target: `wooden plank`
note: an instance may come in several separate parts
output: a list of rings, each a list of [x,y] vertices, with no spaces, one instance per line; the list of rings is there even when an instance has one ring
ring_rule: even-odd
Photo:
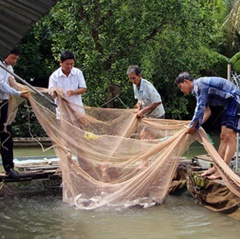
[[[7,175],[4,173],[0,173],[0,182],[17,182],[33,180],[44,179],[61,179],[60,175],[58,174],[56,174],[56,170],[50,169],[46,169],[48,170],[35,170],[24,172],[19,172],[19,178],[12,178]]]

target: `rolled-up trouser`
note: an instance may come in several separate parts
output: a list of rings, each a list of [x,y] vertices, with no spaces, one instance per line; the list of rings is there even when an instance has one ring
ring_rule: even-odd
[[[0,131],[1,147],[1,151],[0,149],[2,159],[2,163],[5,171],[7,172],[12,168],[14,168],[13,157],[13,147],[12,130],[12,126],[10,125],[7,126],[5,130],[4,129],[4,123],[6,122],[8,109],[8,102],[6,101],[4,101],[0,103]]]

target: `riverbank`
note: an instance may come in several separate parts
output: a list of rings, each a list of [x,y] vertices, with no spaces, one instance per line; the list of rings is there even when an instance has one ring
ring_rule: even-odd
[[[50,147],[52,144],[51,140],[49,139],[51,138],[45,137],[38,137],[36,138],[13,138],[14,146],[14,147],[18,148],[23,147],[37,147],[41,145],[45,147]]]
[[[14,158],[25,157],[41,157],[55,155],[54,149],[52,147],[52,143],[49,137],[38,137],[36,138],[13,138],[14,144]]]

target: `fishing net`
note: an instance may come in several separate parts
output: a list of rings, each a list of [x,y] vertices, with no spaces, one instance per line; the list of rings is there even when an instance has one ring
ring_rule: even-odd
[[[56,120],[55,107],[32,91],[29,101],[34,112],[39,122],[51,140],[57,156],[60,160],[59,164],[62,175],[63,201],[75,206],[80,209],[93,209],[105,206],[124,207],[128,208],[137,205],[141,207],[148,207],[163,203],[177,169],[180,159],[191,143],[197,139],[211,156],[219,169],[222,177],[232,192],[240,197],[240,179],[222,160],[210,142],[202,128],[194,137],[185,133],[185,126],[189,125],[189,121],[158,119],[137,119],[135,109],[112,109],[106,108],[84,107],[85,114],[81,113],[78,106],[71,103],[58,91],[58,98],[60,113],[60,118]],[[47,94],[47,90],[40,89]]]

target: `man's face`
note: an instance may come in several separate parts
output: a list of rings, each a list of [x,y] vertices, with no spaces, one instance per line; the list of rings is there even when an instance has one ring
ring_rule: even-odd
[[[132,73],[128,74],[128,77],[130,81],[134,84],[138,86],[140,86],[141,78],[141,74],[137,75],[135,74],[137,73]]]
[[[68,59],[63,62],[60,61],[60,65],[62,68],[63,73],[68,75],[71,71],[71,70],[74,66],[74,59]]]
[[[184,80],[184,82],[178,84],[179,89],[180,87],[181,92],[183,92],[185,94],[190,94],[192,90],[192,82],[188,80]]]
[[[19,57],[19,55],[14,54],[10,54],[5,58],[4,62],[8,65],[14,65],[17,61]]]

